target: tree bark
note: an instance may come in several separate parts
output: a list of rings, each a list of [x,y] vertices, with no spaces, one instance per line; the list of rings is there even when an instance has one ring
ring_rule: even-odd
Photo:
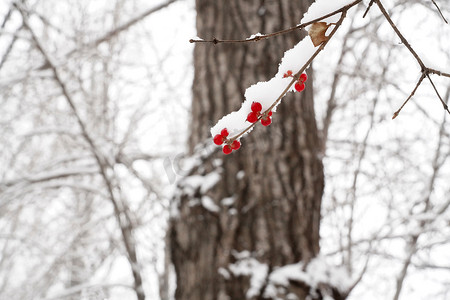
[[[257,294],[247,294],[251,277],[230,272],[229,266],[234,263],[245,253],[268,267],[268,273],[276,267],[301,261],[307,263],[319,253],[320,208],[324,185],[323,164],[320,156],[321,146],[314,111],[312,69],[308,69],[307,88],[301,93],[290,93],[284,100],[273,117],[273,123],[267,128],[260,126],[242,140],[242,148],[227,157],[219,152],[204,160],[194,174],[204,182],[215,172],[220,174],[220,180],[211,188],[193,185],[192,177],[186,177],[179,181],[179,190],[175,200],[179,213],[172,218],[169,230],[171,245],[171,255],[177,278],[176,299],[190,300],[207,299],[264,299],[265,285],[262,284]],[[219,118],[240,107],[245,89],[256,82],[269,80],[276,72],[283,53],[294,46],[305,34],[300,31],[256,43],[242,44],[196,45],[194,52],[194,64],[195,70],[189,148],[194,153],[194,147],[210,137],[209,129]],[[196,0],[198,36],[202,38],[241,39],[259,32],[266,33],[294,26],[299,23],[303,14],[312,1],[216,0]],[[292,285],[289,292],[297,295],[298,299],[305,299],[311,288],[305,284]],[[201,204],[210,199],[216,204],[217,210]]]

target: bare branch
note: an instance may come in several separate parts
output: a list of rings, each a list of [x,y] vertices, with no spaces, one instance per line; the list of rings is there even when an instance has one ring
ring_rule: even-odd
[[[438,12],[444,21],[444,22],[448,24],[448,21],[447,21],[439,7],[435,1],[436,0],[431,0],[432,2],[435,6],[437,8]]]
[[[422,74],[415,87],[411,93],[401,106],[394,114],[392,118],[393,119],[395,119],[399,114],[403,108],[413,96],[422,82],[426,75],[424,74],[426,73],[422,73]]]
[[[448,106],[444,101],[438,91],[434,83],[428,74],[427,72],[426,75],[433,87],[433,88],[435,91],[443,106],[444,110],[446,110],[450,115],[450,112]]]
[[[202,40],[190,39],[189,42],[192,43],[211,43],[215,44],[224,43],[241,43],[256,42],[280,35],[281,35],[304,28],[312,24],[320,21],[334,15],[348,11],[352,7],[363,1],[361,0],[357,0],[335,11],[323,16],[308,22],[296,25],[296,26],[286,29],[272,33],[268,34],[254,36],[254,37],[242,40],[222,40],[215,38],[211,40]]]
[[[145,11],[144,12],[128,21],[112,30],[106,33],[102,36],[94,41],[86,45],[88,47],[94,47],[104,42],[109,40],[113,37],[122,32],[126,30],[148,16],[162,9],[167,7],[171,4],[177,1],[178,0],[168,0],[168,1]],[[74,50],[68,54],[72,54],[75,50]]]
[[[363,17],[364,19],[372,6],[374,2],[374,0],[371,0],[371,1],[368,6],[366,10],[363,15]]]
[[[55,80],[61,89],[63,95],[71,109],[80,127],[83,136],[89,145],[92,153],[95,158],[106,187],[108,192],[109,199],[114,209],[114,214],[120,230],[122,238],[126,251],[129,263],[130,263],[134,280],[134,287],[138,300],[146,299],[142,285],[142,279],[141,270],[137,262],[136,246],[133,239],[133,223],[126,205],[122,203],[114,191],[115,188],[108,171],[113,169],[109,162],[98,149],[88,131],[75,104],[75,102],[62,79],[56,66],[29,24],[25,13],[19,5],[15,5],[22,16],[24,26],[30,33],[36,47],[45,59],[45,63],[52,72]],[[135,23],[130,22],[128,27]]]
[[[375,0],[375,1],[379,8],[382,13],[397,35],[400,39],[403,44],[411,53],[417,61],[421,68],[423,70],[428,69],[427,68],[419,56],[399,30],[382,4],[380,0]]]
[[[382,4],[380,0],[374,0],[382,13],[397,35],[400,39],[403,44],[409,51],[414,57],[421,68],[422,74],[421,78],[412,93],[398,111],[394,113],[392,119],[395,119],[398,115],[400,111],[403,107],[409,100],[415,92],[420,84],[421,84],[425,76],[429,79],[433,86],[440,100],[443,105],[445,110],[450,114],[448,107],[442,99],[433,83],[430,78],[428,74],[431,73],[441,76],[450,77],[450,74],[441,72],[434,69],[428,68],[417,53],[412,47],[407,40],[403,35],[390,17],[388,13]]]

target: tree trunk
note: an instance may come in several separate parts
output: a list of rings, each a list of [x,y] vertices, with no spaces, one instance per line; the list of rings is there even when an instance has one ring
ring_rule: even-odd
[[[312,83],[312,70],[308,69],[308,84],[304,92],[287,95],[273,117],[273,122],[268,128],[258,125],[254,131],[242,140],[242,148],[228,156],[218,152],[204,160],[193,176],[184,177],[179,183],[179,191],[175,200],[179,213],[172,218],[170,228],[171,254],[177,277],[176,299],[185,300],[246,299],[270,299],[266,290],[268,280],[267,275],[276,267],[299,262],[307,263],[318,254],[321,199],[323,194],[324,180],[322,160],[319,154],[321,147],[315,118]],[[245,89],[256,82],[269,80],[276,72],[283,53],[294,46],[305,33],[297,32],[256,43],[240,44],[196,45],[194,52],[195,71],[189,147],[192,153],[196,145],[211,137],[209,130],[219,118],[240,107]],[[205,38],[242,39],[258,32],[267,33],[294,26],[299,23],[303,14],[312,1],[218,0],[196,0],[198,37]],[[229,266],[245,256],[267,267],[262,273],[264,281],[259,284],[251,284],[249,275],[235,271]],[[286,293],[295,293],[299,299],[305,299],[311,288],[306,284],[297,282],[289,287]],[[216,173],[221,177],[213,187],[208,186]],[[211,200],[215,205],[207,205]]]

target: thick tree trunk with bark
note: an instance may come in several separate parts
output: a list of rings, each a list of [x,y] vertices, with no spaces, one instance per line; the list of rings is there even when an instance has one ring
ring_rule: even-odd
[[[277,267],[301,261],[307,263],[319,253],[319,234],[321,201],[324,185],[323,165],[320,153],[321,145],[315,118],[312,85],[312,72],[310,68],[306,90],[301,93],[289,93],[274,115],[272,125],[266,128],[258,125],[254,131],[242,140],[242,148],[228,156],[218,152],[204,160],[192,176],[186,177],[179,182],[179,193],[175,198],[180,213],[172,218],[170,228],[171,254],[177,277],[176,299],[185,300],[246,299],[265,299],[267,279],[249,294],[250,276],[233,272],[229,266],[244,256],[251,257],[260,263],[268,266],[267,274]],[[209,129],[219,118],[240,107],[245,89],[256,82],[268,80],[275,74],[284,51],[292,48],[305,33],[297,32],[257,43],[243,44],[196,45],[194,53],[195,75],[193,87],[193,100],[189,146],[192,152],[197,145],[210,137]],[[266,33],[290,27],[299,23],[303,14],[312,1],[280,0],[276,1],[252,0],[196,0],[198,37],[207,38],[240,39],[259,32]],[[299,299],[304,299],[310,291],[309,285],[298,282],[292,283],[287,292],[296,294]],[[217,173],[221,177],[213,187],[207,185]],[[207,205],[212,200],[216,206]],[[201,179],[199,184],[192,178]]]

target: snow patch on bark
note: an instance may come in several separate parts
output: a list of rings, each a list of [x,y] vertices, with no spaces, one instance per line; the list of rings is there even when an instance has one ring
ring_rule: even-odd
[[[212,172],[206,175],[194,175],[187,177],[183,180],[183,191],[189,195],[193,195],[197,190],[202,194],[204,194],[217,184],[220,181],[221,177],[217,172]]]
[[[245,251],[238,253],[234,256],[240,259],[235,263],[229,265],[229,269],[233,275],[238,276],[246,276],[250,277],[250,286],[246,294],[246,298],[249,299],[258,295],[259,295],[262,288],[266,281],[268,274],[269,269],[268,265],[260,262],[256,259],[250,256],[250,252]]]
[[[326,262],[325,258],[321,256],[317,256],[307,266],[305,271],[303,262],[287,265],[276,269],[270,274],[268,286],[266,290],[265,296],[270,297],[277,297],[276,292],[279,286],[283,286],[288,287],[290,281],[297,281],[305,283],[313,289],[318,288],[320,284],[325,284],[334,287],[343,293],[348,290],[352,284],[351,278],[343,267],[332,266]]]

